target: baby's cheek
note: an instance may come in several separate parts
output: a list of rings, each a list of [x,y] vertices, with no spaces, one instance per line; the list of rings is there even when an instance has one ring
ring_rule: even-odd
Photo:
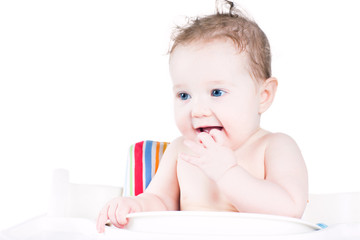
[[[179,130],[182,134],[185,132],[186,132],[186,125],[184,120],[177,118],[176,119],[176,125]]]
[[[182,135],[183,136],[188,138],[193,135],[192,132],[192,127],[185,121],[178,120],[180,121],[176,121],[176,123],[177,127]]]

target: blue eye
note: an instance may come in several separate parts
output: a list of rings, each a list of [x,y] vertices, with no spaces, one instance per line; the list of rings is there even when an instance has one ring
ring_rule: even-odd
[[[226,92],[222,90],[218,89],[214,89],[213,91],[212,89],[211,96],[215,97],[219,97],[224,95]]]
[[[182,92],[180,93],[178,93],[178,97],[182,100],[188,100],[190,97],[190,95],[186,93]]]

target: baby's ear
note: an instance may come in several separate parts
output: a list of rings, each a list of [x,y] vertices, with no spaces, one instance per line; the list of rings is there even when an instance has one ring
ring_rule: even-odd
[[[260,87],[260,96],[259,113],[261,114],[265,112],[271,105],[274,99],[276,92],[278,84],[277,78],[271,77],[264,81],[263,83]]]

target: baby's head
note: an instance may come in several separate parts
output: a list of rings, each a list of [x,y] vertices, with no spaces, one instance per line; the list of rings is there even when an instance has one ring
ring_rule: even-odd
[[[271,77],[271,59],[269,43],[265,35],[257,24],[247,18],[230,4],[229,13],[220,13],[193,20],[187,27],[179,28],[174,37],[174,41],[170,53],[170,74],[173,82],[175,119],[178,127],[184,137],[195,140],[200,132],[220,131],[227,145],[235,149],[259,129],[261,115],[271,104],[275,94],[277,85],[276,79]]]
[[[169,51],[170,56],[176,48],[181,45],[186,45],[198,42],[206,43],[215,40],[231,40],[239,52],[240,53],[246,53],[249,63],[249,72],[254,80],[260,83],[271,77],[271,54],[269,42],[265,34],[255,22],[249,18],[241,11],[235,8],[234,4],[228,0],[223,3],[218,5],[218,8],[215,14],[206,16],[201,18],[197,18],[189,21],[187,25],[183,27],[177,27],[173,34],[172,39],[173,43]],[[223,11],[227,6],[228,10]]]

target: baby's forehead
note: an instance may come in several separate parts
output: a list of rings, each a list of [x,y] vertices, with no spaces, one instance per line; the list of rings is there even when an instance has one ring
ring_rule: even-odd
[[[184,82],[193,83],[204,80],[208,81],[213,80],[230,80],[234,82],[241,81],[242,78],[252,78],[251,69],[248,55],[246,51],[239,51],[231,41],[218,40],[216,41],[198,41],[179,45],[175,48],[170,57],[170,72],[173,82],[178,84]]]
[[[226,53],[230,55],[228,56],[235,57],[245,58],[244,59],[246,63],[249,64],[249,55],[246,48],[245,50],[239,48],[232,40],[224,38],[217,38],[213,39],[206,39],[194,40],[190,42],[180,44],[176,46],[170,54],[170,61],[174,55],[182,55],[191,53],[195,54],[196,53],[203,54],[204,52],[209,53],[213,52],[214,53],[221,51],[221,53]]]
[[[245,69],[250,72],[251,70],[249,55],[246,49],[244,50],[239,49],[233,41],[229,39],[219,38],[214,39],[206,40],[198,40],[180,44],[175,47],[170,55],[170,68],[171,65],[186,64],[194,63],[194,61],[196,65],[199,61],[210,62],[214,62],[222,66],[226,64],[234,66]]]

